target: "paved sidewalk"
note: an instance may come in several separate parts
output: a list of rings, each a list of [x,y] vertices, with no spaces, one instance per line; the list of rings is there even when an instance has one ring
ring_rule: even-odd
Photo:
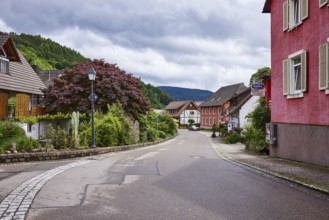
[[[313,189],[329,194],[329,168],[298,162],[282,159],[276,158],[272,158],[268,156],[258,155],[248,152],[244,151],[245,145],[240,143],[234,144],[225,144],[221,141],[219,137],[212,138],[207,134],[214,148],[219,155],[224,159],[239,163],[241,164],[277,177],[300,184]]]

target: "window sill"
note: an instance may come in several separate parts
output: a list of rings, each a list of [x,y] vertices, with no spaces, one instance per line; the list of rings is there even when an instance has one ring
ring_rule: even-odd
[[[302,98],[304,97],[304,93],[298,93],[296,94],[291,94],[287,95],[287,99]]]
[[[304,22],[299,22],[301,23],[298,23],[290,27],[289,28],[287,31],[290,32],[292,31],[302,24]]]
[[[325,94],[329,95],[329,89],[326,89],[325,92]]]

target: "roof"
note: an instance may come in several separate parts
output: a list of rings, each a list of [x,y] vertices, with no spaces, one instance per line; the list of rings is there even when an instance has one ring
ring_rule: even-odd
[[[7,35],[0,35],[0,55],[2,55],[9,59],[11,61],[15,61],[19,62],[20,60],[20,56],[19,58],[18,52],[14,43],[11,37]]]
[[[11,48],[11,50],[16,50],[18,57],[20,61],[19,62],[10,60],[9,63],[9,74],[5,74],[1,73],[0,76],[0,90],[6,90],[10,91],[26,93],[31,94],[44,94],[40,91],[45,88],[45,86],[24,57],[19,50],[15,48]],[[1,40],[0,45],[4,45],[8,43],[4,41],[5,38],[0,35]],[[7,36],[7,41],[12,41],[10,37]],[[8,49],[6,46],[5,51],[8,56]],[[10,43],[11,46],[16,46],[12,43]]]
[[[206,107],[221,106],[224,104],[232,98],[244,92],[249,88],[242,83],[238,83],[240,84],[235,84],[223,87],[222,87],[214,93],[214,94],[207,98],[207,100],[203,102],[200,106],[201,107]]]
[[[238,105],[231,107],[229,110],[230,113],[233,113],[240,109],[252,96],[251,93],[251,88],[247,88],[249,89],[247,91],[249,92],[247,96],[239,103],[238,104]]]
[[[191,100],[186,100],[188,101],[174,101],[169,103],[165,108],[165,110],[177,110],[177,112],[169,114],[173,117],[180,117],[180,114],[191,104],[192,104],[197,107],[198,107],[195,102]]]
[[[270,13],[271,12],[270,8],[271,0],[266,0],[264,4],[263,10],[262,13]]]

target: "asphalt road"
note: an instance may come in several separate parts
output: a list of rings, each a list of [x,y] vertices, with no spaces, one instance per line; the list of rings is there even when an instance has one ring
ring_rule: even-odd
[[[250,171],[223,160],[217,156],[210,143],[207,136],[199,132],[192,132],[181,130],[179,135],[173,140],[154,146],[131,151],[107,154],[83,159],[43,163],[31,163],[0,166],[0,210],[8,207],[2,216],[8,216],[10,220],[13,215],[20,219],[36,220],[41,219],[119,219],[162,220],[209,219],[225,220],[233,219],[242,220],[287,219],[329,219],[329,201],[327,196],[318,197],[306,190],[297,189],[280,180],[264,176],[256,172]]]

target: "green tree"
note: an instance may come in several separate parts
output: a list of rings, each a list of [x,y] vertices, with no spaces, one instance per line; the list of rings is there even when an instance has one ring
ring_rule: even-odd
[[[259,75],[262,73],[267,72],[271,72],[271,69],[268,67],[264,67],[259,69],[258,69],[256,73],[253,73],[250,79],[249,84],[249,85],[253,84],[254,80],[257,79],[258,79]]]

